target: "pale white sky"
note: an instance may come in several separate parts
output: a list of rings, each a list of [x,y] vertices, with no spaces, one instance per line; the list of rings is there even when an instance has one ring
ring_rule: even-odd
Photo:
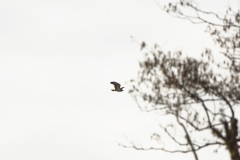
[[[155,114],[141,113],[134,101],[127,92],[127,85],[124,93],[112,93],[109,81],[117,81],[123,84],[137,75],[138,61],[142,55],[139,45],[130,39],[131,35],[139,42],[144,40],[149,44],[157,43],[167,50],[174,50],[181,49],[189,53],[198,50],[198,53],[211,43],[206,37],[203,25],[192,25],[189,21],[184,21],[171,17],[159,9],[153,0],[91,0],[0,0],[0,7],[0,146],[0,160],[72,160],[76,159],[91,160],[131,160],[135,159],[142,160],[150,159],[155,160],[163,159],[168,160],[174,160],[178,158],[189,160],[193,158],[192,154],[170,154],[159,151],[138,151],[131,149],[125,149],[118,146],[119,142],[125,142],[124,134],[130,139],[135,139],[146,143],[152,132],[159,130],[158,125],[161,121]],[[212,151],[205,151],[199,157],[205,159],[211,157],[221,159],[228,159],[228,153],[213,155]],[[208,2],[207,6],[215,6],[215,2]]]

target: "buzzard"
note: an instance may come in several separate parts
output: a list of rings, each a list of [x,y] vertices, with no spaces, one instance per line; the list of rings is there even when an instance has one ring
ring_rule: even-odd
[[[115,82],[110,82],[110,84],[113,84],[115,88],[115,91],[113,88],[112,91],[122,92],[124,87],[120,87],[121,85],[119,83]]]

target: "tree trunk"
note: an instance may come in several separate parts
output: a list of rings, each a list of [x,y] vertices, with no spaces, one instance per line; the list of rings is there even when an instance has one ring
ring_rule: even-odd
[[[231,159],[232,160],[240,160],[240,158],[238,143],[237,139],[238,135],[238,120],[234,118],[232,118],[230,125],[227,130],[225,128],[226,132],[226,141],[227,147],[230,153]]]
[[[231,160],[240,160],[240,157],[238,148],[237,141],[234,145],[230,146],[229,145],[229,150],[231,158]]]

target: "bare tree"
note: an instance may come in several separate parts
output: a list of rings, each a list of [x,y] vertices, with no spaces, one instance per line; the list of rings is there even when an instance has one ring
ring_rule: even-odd
[[[166,12],[175,17],[188,20],[194,23],[203,23],[207,24],[207,30],[220,49],[220,54],[224,55],[226,59],[222,62],[215,62],[211,49],[205,49],[200,60],[188,57],[182,55],[181,51],[164,53],[157,44],[144,55],[144,60],[140,63],[139,77],[131,81],[132,88],[129,92],[133,95],[137,102],[140,109],[146,112],[160,112],[165,115],[175,117],[176,123],[171,123],[163,127],[165,133],[181,148],[175,151],[165,147],[154,147],[146,148],[133,143],[130,145],[121,145],[124,147],[129,147],[141,150],[161,150],[169,152],[193,153],[196,160],[198,160],[197,152],[202,149],[210,146],[225,147],[230,154],[231,160],[240,160],[239,145],[240,139],[238,126],[240,117],[236,115],[236,111],[239,107],[240,99],[240,67],[239,63],[240,55],[240,11],[234,11],[230,8],[227,9],[226,14],[222,17],[215,13],[205,11],[201,9],[191,1],[181,0],[176,3],[170,3],[163,8]],[[180,128],[183,130],[185,142],[180,138],[175,136],[171,129]],[[184,13],[185,8],[192,10],[193,15],[189,15]],[[214,22],[207,19],[208,15],[215,17]],[[160,137],[159,133],[153,133],[152,137]]]

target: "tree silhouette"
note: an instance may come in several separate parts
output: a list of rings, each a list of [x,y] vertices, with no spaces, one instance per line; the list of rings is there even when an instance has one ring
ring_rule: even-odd
[[[240,99],[240,66],[239,62],[240,58],[240,10],[234,11],[230,8],[227,9],[225,15],[221,16],[215,13],[202,10],[193,1],[181,0],[176,3],[170,3],[162,8],[166,12],[175,17],[188,20],[195,24],[202,23],[207,24],[207,31],[219,48],[220,52],[219,55],[223,55],[224,59],[222,62],[215,59],[211,49],[206,48],[202,55],[202,59],[196,59],[184,56],[181,51],[164,53],[157,44],[144,55],[144,60],[140,62],[140,68],[137,79],[131,80],[132,87],[129,91],[136,100],[140,109],[146,112],[156,111],[168,116],[175,116],[176,123],[170,123],[163,127],[165,133],[181,148],[178,150],[172,150],[166,147],[154,148],[156,147],[145,148],[134,143],[130,145],[121,145],[124,147],[129,147],[141,150],[161,150],[169,152],[193,153],[196,160],[198,160],[197,151],[210,146],[225,147],[230,154],[231,160],[240,160],[239,147],[240,138],[239,134],[238,123],[240,117],[236,111],[239,107]],[[172,130],[180,127],[185,135],[177,138]],[[152,137],[156,138],[162,136],[157,133],[153,133]],[[213,16],[215,20],[208,20],[208,16]],[[193,12],[193,16],[188,14]],[[188,10],[187,14],[183,11]],[[183,143],[182,138],[185,140]]]

